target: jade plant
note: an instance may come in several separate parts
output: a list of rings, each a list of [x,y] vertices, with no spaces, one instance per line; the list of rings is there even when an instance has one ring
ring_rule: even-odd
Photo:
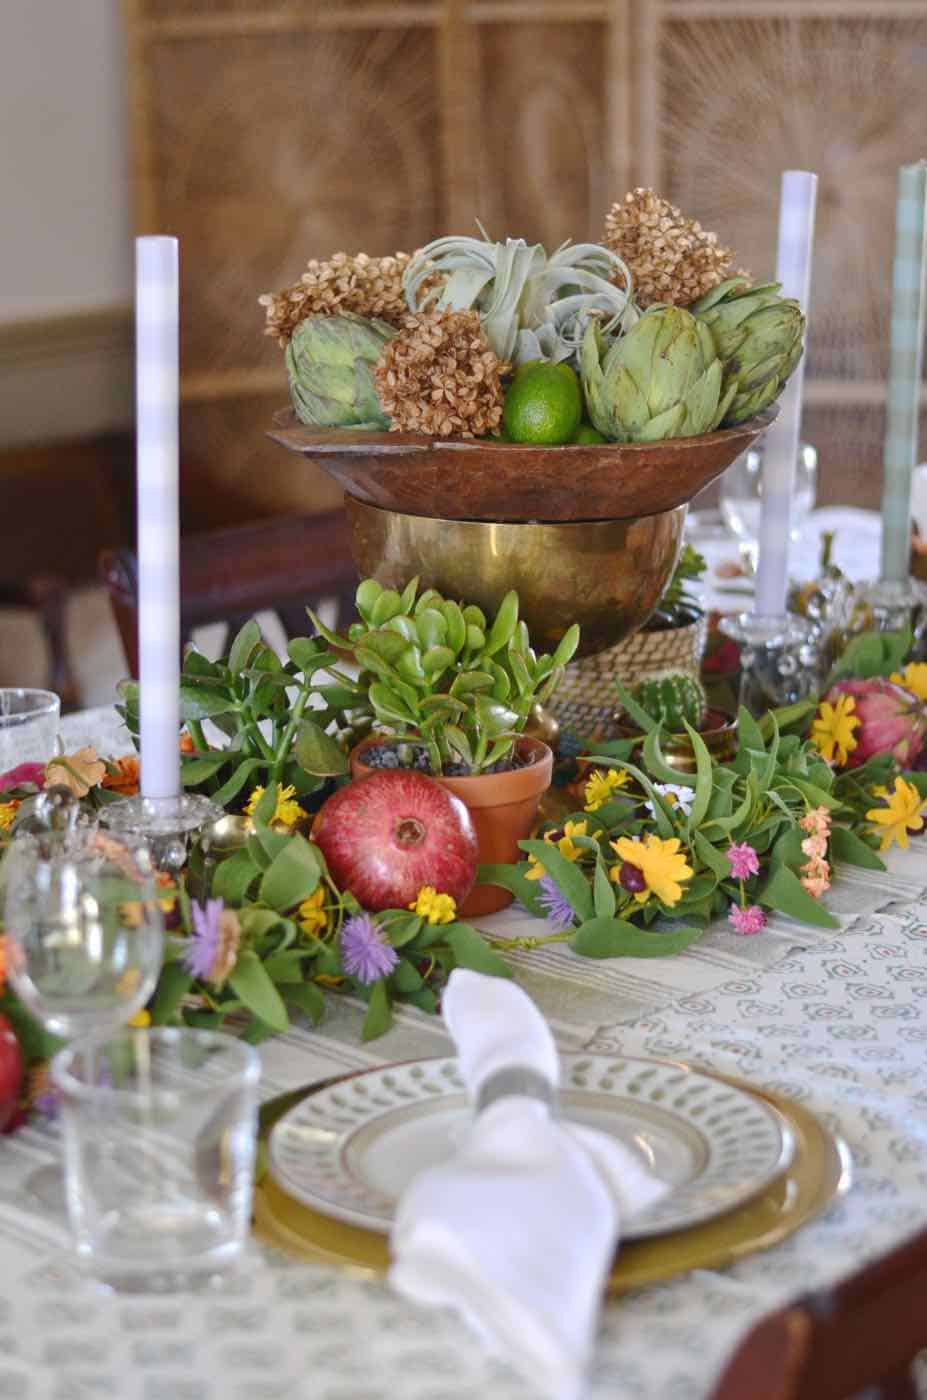
[[[382,734],[399,738],[399,762],[413,765],[424,750],[431,773],[462,772],[476,775],[508,760],[534,706],[549,698],[579,642],[579,626],[570,627],[552,654],[536,655],[526,625],[520,618],[517,592],[507,593],[491,621],[475,604],[462,605],[429,588],[420,593],[416,577],[400,593],[368,578],[359,585],[355,599],[359,618],[344,638],[329,630],[310,609],[310,616],[319,634],[331,647],[349,653],[360,671],[358,684],[367,703],[350,707],[353,722],[366,716]]]

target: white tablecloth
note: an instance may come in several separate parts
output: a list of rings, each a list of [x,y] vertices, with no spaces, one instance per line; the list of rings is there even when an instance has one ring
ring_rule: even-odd
[[[803,1288],[833,1281],[927,1223],[927,1091],[923,1071],[927,1029],[927,917],[927,838],[907,855],[895,855],[890,877],[850,877],[840,885],[833,905],[847,916],[841,933],[820,933],[777,920],[772,931],[748,940],[713,930],[689,956],[654,962],[584,962],[563,950],[519,955],[518,975],[551,1018],[564,1048],[677,1057],[747,1078],[803,1101],[846,1139],[855,1157],[855,1182],[849,1195],[783,1245],[722,1272],[702,1272],[643,1291],[605,1309],[591,1400],[691,1400],[707,1396],[732,1345],[752,1320]],[[40,1124],[0,1141],[0,1400],[75,1400],[104,1395],[109,1400],[412,1400],[524,1400],[532,1393],[503,1367],[485,1358],[450,1316],[415,1310],[380,1285],[293,1261],[255,1247],[245,1268],[214,1296],[137,1300],[102,1297],[77,1281],[63,1261],[61,1225],[39,1216],[20,1187],[27,1176],[57,1151],[55,1129]],[[263,1046],[267,1094],[346,1068],[445,1051],[447,1044],[436,1020],[404,1010],[387,1037],[363,1047],[359,1040],[360,1010],[347,1001],[336,1000],[319,1033],[297,1028]],[[125,751],[106,716],[88,713],[62,722],[66,744],[93,737],[107,753]],[[515,914],[485,923],[505,936],[524,928]]]

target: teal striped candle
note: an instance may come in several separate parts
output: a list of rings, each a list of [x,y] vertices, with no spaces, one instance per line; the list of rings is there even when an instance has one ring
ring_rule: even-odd
[[[925,199],[927,195],[927,162],[923,161],[900,167],[898,172],[890,344],[890,357],[883,464],[881,578],[888,582],[906,582],[909,578],[912,474],[917,461],[925,308]]]

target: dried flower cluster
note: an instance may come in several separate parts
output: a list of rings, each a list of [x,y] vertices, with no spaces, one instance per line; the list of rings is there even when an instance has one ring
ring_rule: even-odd
[[[483,436],[496,430],[501,422],[503,406],[502,377],[511,367],[499,359],[482,333],[479,314],[475,311],[455,312],[431,312],[403,317],[400,333],[385,348],[374,372],[377,392],[383,408],[392,420],[390,429],[417,432],[435,436]]]
[[[266,293],[258,298],[266,314],[265,334],[275,337],[281,347],[286,347],[296,326],[310,314],[334,314],[347,311],[366,317],[377,317],[397,326],[408,309],[402,285],[403,272],[409,261],[409,254],[398,252],[393,256],[371,257],[362,252],[353,256],[338,251],[329,260],[310,260],[298,283],[276,294]]]
[[[688,306],[723,281],[734,257],[733,251],[720,245],[716,234],[704,231],[698,222],[685,218],[680,210],[648,189],[639,187],[626,195],[624,201],[614,204],[606,217],[604,243],[624,260],[634,276],[636,301],[643,307],[662,302]]]

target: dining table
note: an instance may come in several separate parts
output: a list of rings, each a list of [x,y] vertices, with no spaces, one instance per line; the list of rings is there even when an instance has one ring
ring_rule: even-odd
[[[775,914],[755,937],[738,936],[722,919],[683,953],[667,958],[591,960],[576,956],[564,943],[505,951],[517,979],[548,1018],[561,1052],[681,1061],[785,1096],[806,1107],[845,1145],[852,1162],[831,1205],[786,1240],[722,1268],[699,1268],[606,1301],[588,1386],[590,1400],[704,1400],[738,1341],[758,1318],[808,1288],[830,1285],[927,1225],[927,837],[914,836],[908,851],[888,851],[885,873],[842,867],[826,900],[840,929],[812,928]],[[418,1400],[526,1400],[536,1393],[448,1312],[415,1307],[363,1268],[307,1262],[253,1239],[242,1262],[224,1278],[189,1293],[132,1296],[99,1289],[73,1268],[64,1213],[41,1204],[28,1186],[38,1168],[60,1160],[59,1126],[53,1118],[34,1117],[0,1141],[0,1394],[3,1400]],[[331,995],[320,1025],[297,1024],[261,1044],[262,1098],[349,1071],[452,1051],[440,1018],[401,1006],[388,1033],[365,1044],[360,1033],[364,1007],[347,996]],[[63,717],[60,732],[67,752],[89,742],[109,757],[129,751],[129,740],[114,709],[103,708]],[[531,918],[515,907],[477,922],[490,938],[510,940],[537,930]]]

